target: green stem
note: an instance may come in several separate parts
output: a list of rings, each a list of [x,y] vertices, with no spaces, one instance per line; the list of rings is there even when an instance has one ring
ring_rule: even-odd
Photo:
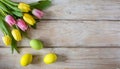
[[[6,12],[9,13],[10,13],[10,12],[6,6],[6,5],[1,2],[0,3],[0,9],[1,9]]]
[[[4,16],[8,15],[1,9],[0,10],[1,14]]]
[[[22,11],[16,7],[13,6],[9,4],[3,0],[0,0],[0,1],[9,7],[15,11]]]
[[[14,2],[10,0],[3,0],[6,2],[12,5],[17,6],[18,6],[18,3],[16,2]]]

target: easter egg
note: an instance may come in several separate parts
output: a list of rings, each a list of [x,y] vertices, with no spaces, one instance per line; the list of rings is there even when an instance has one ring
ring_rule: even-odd
[[[34,50],[39,50],[43,48],[43,44],[40,40],[34,39],[30,41],[30,44],[31,48],[36,49]]]
[[[24,54],[21,58],[20,62],[21,66],[25,66],[29,65],[32,61],[32,55],[30,54]]]
[[[53,53],[51,53],[47,54],[44,58],[44,63],[47,64],[51,64],[55,62],[56,62],[57,58],[57,55]]]

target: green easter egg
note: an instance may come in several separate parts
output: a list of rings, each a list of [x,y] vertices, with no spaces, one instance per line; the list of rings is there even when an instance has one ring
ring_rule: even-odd
[[[38,50],[42,49],[43,48],[43,44],[40,40],[34,39],[30,41],[30,45],[33,49]]]

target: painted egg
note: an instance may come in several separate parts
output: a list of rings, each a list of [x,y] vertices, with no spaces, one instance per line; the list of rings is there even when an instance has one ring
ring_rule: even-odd
[[[32,61],[32,55],[30,54],[24,54],[21,58],[20,62],[21,66],[25,66],[29,65]]]
[[[43,44],[40,40],[34,39],[30,41],[30,44],[31,48],[36,49],[34,50],[39,50],[43,48]]]
[[[57,55],[53,53],[51,53],[47,54],[44,58],[44,63],[47,64],[51,64],[55,62],[56,62],[57,58]]]

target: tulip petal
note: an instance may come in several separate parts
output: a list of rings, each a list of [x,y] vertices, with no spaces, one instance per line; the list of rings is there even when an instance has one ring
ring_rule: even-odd
[[[18,8],[23,12],[28,12],[32,9],[30,9],[30,5],[29,5],[25,3],[19,3]]]
[[[28,25],[25,23],[23,19],[18,19],[17,21],[17,25],[22,31],[26,31],[28,29]]]
[[[38,18],[39,19],[41,19],[43,17],[44,13],[41,11],[37,9],[33,9],[32,12],[32,14]]]
[[[13,29],[12,32],[12,34],[15,40],[18,41],[22,40],[22,37],[20,31],[16,29]]]
[[[12,25],[16,24],[16,22],[14,18],[10,15],[8,15],[5,17],[5,20],[10,26],[14,26]]]
[[[31,25],[34,25],[36,22],[34,18],[29,14],[25,13],[23,17],[23,18],[25,21],[26,22]]]

